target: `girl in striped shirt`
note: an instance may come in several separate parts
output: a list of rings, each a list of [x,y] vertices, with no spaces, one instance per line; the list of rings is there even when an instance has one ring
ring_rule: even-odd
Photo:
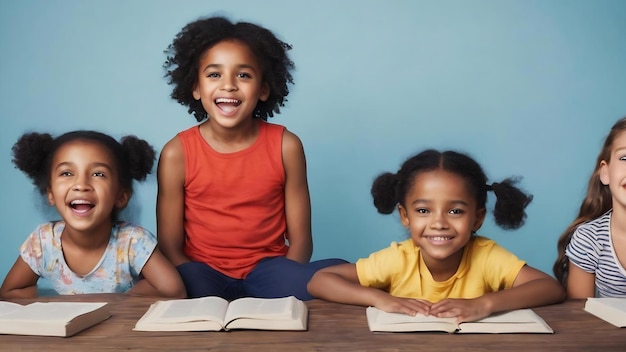
[[[597,159],[596,166],[588,184],[587,194],[580,207],[578,216],[560,237],[558,244],[559,255],[553,268],[556,278],[566,287],[568,298],[607,297],[626,297],[626,116],[614,124]]]

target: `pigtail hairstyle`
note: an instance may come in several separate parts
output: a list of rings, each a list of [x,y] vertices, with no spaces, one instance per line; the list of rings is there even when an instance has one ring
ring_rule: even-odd
[[[154,164],[156,152],[149,143],[142,139],[140,139],[133,135],[122,137],[120,142],[124,156],[125,156],[129,177],[138,181],[144,181],[149,173],[150,174]]]
[[[593,172],[588,182],[587,192],[580,206],[578,214],[576,218],[566,229],[559,238],[557,246],[558,254],[557,258],[553,266],[553,271],[556,277],[564,287],[567,287],[567,280],[569,260],[565,253],[567,247],[571,241],[573,234],[578,226],[584,223],[599,217],[612,208],[612,196],[609,187],[601,182],[600,177],[600,169],[602,160],[609,164],[611,149],[614,141],[619,133],[626,131],[626,116],[616,122],[611,129],[596,160],[595,167]]]
[[[493,190],[497,198],[494,211],[495,220],[497,225],[505,229],[516,229],[522,226],[526,217],[525,208],[532,200],[532,195],[528,195],[515,186],[519,178],[510,178],[492,185],[487,185],[487,178],[481,166],[473,159],[467,155],[453,151],[440,152],[436,150],[428,149],[406,160],[396,175],[388,172],[379,175],[374,181],[371,191],[374,201],[374,205],[381,214],[390,214],[398,204],[403,204],[406,200],[406,195],[412,186],[417,174],[440,169],[458,175],[464,179],[470,192],[474,196],[478,209],[486,209],[487,190]]]
[[[12,148],[14,164],[31,179],[41,194],[45,195],[48,190],[53,157],[57,150],[66,143],[81,140],[93,142],[101,144],[111,152],[114,158],[118,172],[120,185],[132,196],[133,192],[133,180],[143,181],[151,171],[155,160],[155,151],[152,146],[145,141],[134,136],[124,136],[120,143],[110,136],[96,131],[79,130],[66,133],[56,138],[46,133],[27,133],[21,136]],[[117,216],[118,209],[114,209],[112,216],[114,220]]]
[[[420,172],[428,171],[437,169],[439,164],[440,152],[433,150],[426,150],[406,160],[396,174],[386,172],[381,174],[374,180],[371,191],[373,198],[374,204],[380,214],[391,214],[398,204],[403,204],[407,193],[412,186],[416,175]]]
[[[40,133],[33,132],[23,134],[12,147],[12,151],[13,157],[12,161],[15,166],[29,177],[34,185],[41,194],[46,194],[48,186],[51,159],[55,149],[53,137],[47,133]]]
[[[372,186],[371,193],[374,205],[380,214],[391,214],[398,203],[396,195],[397,191],[396,190],[397,182],[396,175],[388,172],[379,175],[375,180]]]
[[[494,183],[489,187],[494,193],[496,197],[496,202],[494,208],[493,214],[497,225],[504,229],[516,229],[520,227],[524,224],[526,217],[525,209],[532,200],[532,195],[528,195],[515,186],[520,178],[509,178],[499,183]]]
[[[223,17],[211,17],[197,20],[184,26],[164,52],[166,56],[166,60],[163,66],[168,83],[173,86],[171,97],[182,105],[188,107],[188,113],[193,114],[195,118],[199,122],[209,117],[200,100],[196,100],[193,96],[193,91],[198,83],[199,63],[202,56],[209,49],[219,42],[226,40],[238,40],[246,44],[253,53],[258,61],[262,71],[262,81],[269,86],[270,93],[267,101],[258,101],[252,117],[265,120],[269,117],[273,117],[274,113],[280,113],[280,107],[283,107],[289,92],[288,84],[293,84],[293,78],[290,72],[295,66],[286,53],[292,46],[280,40],[270,31],[260,26],[251,23],[243,22],[234,23]]]

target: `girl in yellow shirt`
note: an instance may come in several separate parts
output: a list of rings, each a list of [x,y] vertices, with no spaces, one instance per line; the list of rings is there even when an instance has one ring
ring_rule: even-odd
[[[496,312],[556,303],[565,299],[564,290],[554,278],[530,266],[491,240],[475,234],[485,220],[487,192],[492,190],[497,198],[494,213],[496,224],[505,229],[516,229],[523,225],[526,215],[524,209],[533,198],[515,187],[516,179],[507,179],[500,183],[487,184],[487,178],[480,165],[468,155],[452,151],[426,150],[408,159],[397,173],[382,173],[373,183],[372,194],[376,208],[380,213],[390,214],[397,208],[402,223],[410,232],[410,239],[390,246],[356,262],[328,267],[317,272],[308,284],[308,291],[319,298],[342,303],[376,307],[385,311],[414,315],[418,313],[443,317],[456,317],[458,322],[477,320]]]

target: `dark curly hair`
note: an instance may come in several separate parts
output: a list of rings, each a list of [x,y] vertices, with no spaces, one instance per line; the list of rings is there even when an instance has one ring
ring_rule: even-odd
[[[374,204],[378,211],[383,214],[391,214],[399,203],[405,206],[406,196],[419,173],[441,169],[459,176],[466,180],[466,184],[476,200],[478,208],[486,210],[487,192],[492,190],[497,198],[493,213],[497,225],[505,229],[516,229],[523,225],[526,217],[525,208],[532,200],[532,195],[528,195],[514,185],[520,180],[516,178],[509,178],[499,183],[487,184],[487,178],[481,166],[468,155],[453,151],[440,152],[436,150],[428,149],[406,160],[396,174],[388,172],[382,173],[374,180],[371,191]]]
[[[283,107],[289,92],[288,84],[293,84],[293,79],[290,71],[294,69],[294,63],[289,59],[287,52],[292,46],[280,40],[269,30],[254,24],[245,22],[234,23],[223,17],[210,17],[197,20],[186,25],[175,37],[173,41],[164,52],[168,56],[163,66],[166,72],[165,76],[173,87],[171,98],[183,105],[188,107],[188,112],[194,115],[198,122],[204,120],[208,115],[201,102],[194,99],[192,92],[198,81],[199,60],[209,48],[222,41],[232,39],[238,40],[246,44],[254,54],[257,59],[262,70],[262,76],[263,82],[268,84],[270,92],[268,99],[257,103],[253,117],[265,120],[269,117],[273,117],[274,113],[280,113],[280,107]]]
[[[23,134],[12,147],[13,157],[12,161],[16,167],[27,175],[41,194],[46,195],[50,182],[52,161],[57,150],[63,145],[69,142],[80,140],[98,143],[110,150],[114,158],[119,176],[120,185],[132,195],[133,191],[133,180],[143,181],[151,172],[155,159],[155,150],[149,143],[132,135],[123,137],[120,142],[108,135],[95,131],[79,130],[66,133],[54,138],[50,134],[33,132]],[[118,215],[114,210],[113,219]]]

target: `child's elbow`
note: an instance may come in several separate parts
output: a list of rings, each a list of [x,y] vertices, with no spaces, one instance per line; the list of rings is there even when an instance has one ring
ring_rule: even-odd
[[[559,284],[559,294],[556,303],[560,303],[566,300],[567,298],[567,293],[563,286]]]
[[[549,292],[552,293],[548,296],[551,297],[551,302],[548,303],[550,304],[554,304],[564,302],[567,297],[567,293],[564,287],[555,279],[551,278],[550,281],[550,285]]]

